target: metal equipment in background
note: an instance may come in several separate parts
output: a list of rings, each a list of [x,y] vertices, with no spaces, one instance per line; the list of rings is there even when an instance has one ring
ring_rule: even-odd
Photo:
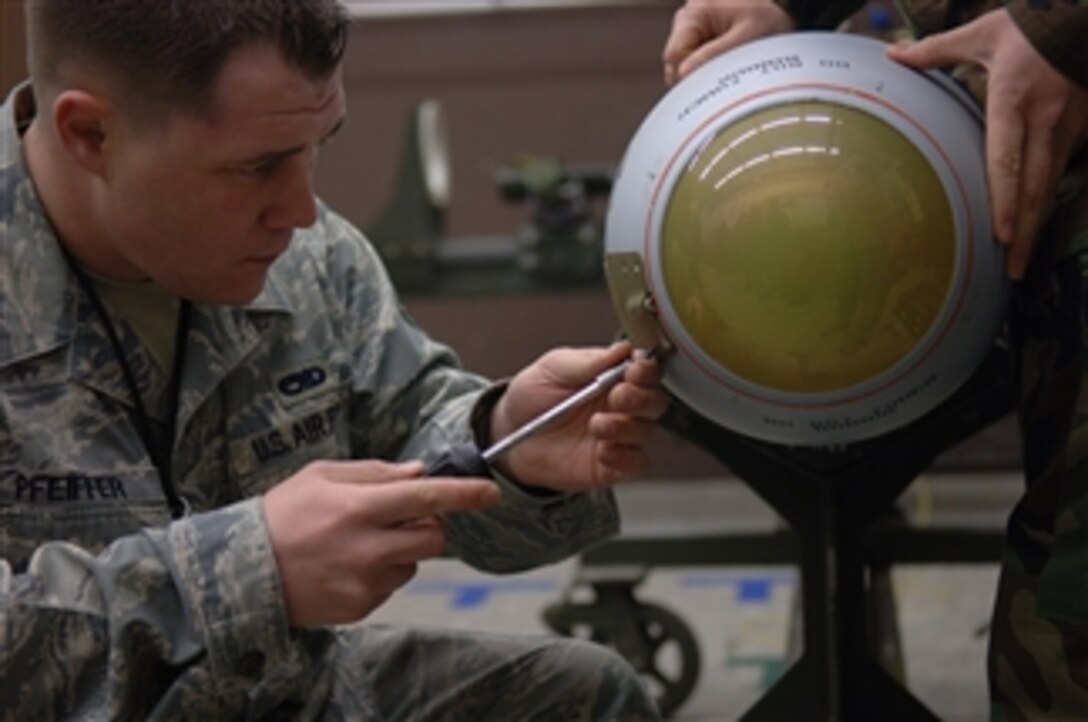
[[[547,606],[542,614],[543,621],[553,631],[564,636],[590,640],[613,648],[631,664],[643,680],[653,697],[662,716],[668,718],[689,698],[698,683],[701,667],[699,645],[689,625],[681,616],[661,605],[639,600],[635,592],[649,571],[649,566],[630,563],[631,556],[616,564],[605,564],[580,576],[559,602]],[[580,598],[582,592],[591,592],[590,597]]]
[[[526,154],[496,171],[494,179],[501,201],[529,206],[529,217],[522,227],[509,235],[448,236],[446,218],[451,199],[451,169],[447,126],[442,104],[433,98],[420,102],[410,116],[396,189],[391,201],[365,232],[375,246],[400,292],[405,295],[490,294],[598,286],[602,285],[603,225],[594,201],[607,195],[612,187],[613,167],[606,164],[567,165],[553,156]]]

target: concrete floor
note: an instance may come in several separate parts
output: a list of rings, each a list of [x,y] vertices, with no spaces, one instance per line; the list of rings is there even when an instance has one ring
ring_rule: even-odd
[[[664,567],[651,570],[637,590],[638,601],[660,605],[681,618],[696,637],[701,668],[696,687],[671,718],[679,722],[727,722],[738,718],[784,673],[797,651],[790,634],[796,627],[798,575],[794,567]],[[986,634],[997,574],[996,564],[900,566],[891,574],[898,610],[907,688],[941,719],[953,722],[982,722],[987,719],[985,677]],[[511,577],[488,577],[450,559],[425,564],[417,577],[372,617],[376,621],[502,631],[550,633],[540,613],[559,600],[580,572],[576,559]],[[618,490],[627,535],[674,534],[772,527],[778,523],[771,510],[739,481],[719,480],[633,482]],[[1019,490],[1019,475],[1014,473],[952,474],[919,477],[899,502],[904,513],[916,525],[950,523],[999,529]],[[681,652],[667,649],[658,667],[670,674],[684,664]]]

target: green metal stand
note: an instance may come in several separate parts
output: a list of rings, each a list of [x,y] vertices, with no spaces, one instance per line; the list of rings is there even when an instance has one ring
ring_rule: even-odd
[[[584,570],[637,562],[647,566],[725,564],[798,564],[801,577],[802,654],[799,658],[744,716],[745,721],[822,720],[909,722],[937,720],[936,716],[903,686],[880,653],[881,641],[898,642],[893,605],[887,605],[890,586],[873,584],[896,563],[955,562],[995,562],[1000,556],[1003,534],[1001,529],[911,529],[894,511],[894,502],[935,457],[1001,418],[1013,408],[1011,351],[999,343],[967,384],[935,411],[896,432],[871,440],[832,449],[795,448],[759,442],[725,430],[681,407],[670,413],[665,426],[710,452],[747,484],[784,519],[790,529],[764,534],[706,536],[673,540],[622,538],[587,552],[581,559]]]

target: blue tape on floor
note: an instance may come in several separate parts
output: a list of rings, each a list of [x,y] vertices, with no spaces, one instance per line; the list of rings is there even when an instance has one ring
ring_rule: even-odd
[[[484,607],[496,594],[523,593],[559,594],[564,585],[560,580],[540,578],[498,578],[493,580],[416,579],[407,585],[404,591],[410,594],[449,595],[449,608],[459,610],[470,610]],[[775,587],[796,585],[796,574],[789,571],[761,573],[723,571],[686,574],[679,578],[678,585],[682,588],[734,588],[738,604],[766,604],[771,600]]]
[[[766,603],[770,598],[773,584],[772,580],[764,578],[741,579],[737,586],[737,601],[741,603]]]
[[[786,571],[754,574],[745,572],[725,571],[721,572],[705,572],[685,575],[680,580],[680,586],[686,588],[703,588],[734,587],[736,592],[736,601],[741,604],[763,604],[769,602],[775,586],[792,586],[796,584],[796,573]]]
[[[449,606],[453,609],[464,610],[474,609],[484,606],[495,594],[518,593],[558,593],[560,588],[558,581],[546,579],[497,579],[476,581],[440,580],[419,580],[411,582],[405,587],[404,591],[411,594],[433,594],[450,596]]]

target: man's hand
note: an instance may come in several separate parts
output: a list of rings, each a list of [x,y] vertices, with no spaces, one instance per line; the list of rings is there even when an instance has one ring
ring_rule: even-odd
[[[953,30],[935,35],[913,44],[890,46],[888,57],[921,70],[969,61],[984,67],[988,74],[986,109],[986,164],[995,235],[1008,248],[1006,272],[1013,280],[1022,278],[1031,260],[1041,223],[1048,211],[1058,181],[1071,156],[1088,139],[1088,90],[1072,82],[1049,64],[1026,39],[1007,12],[999,8]]]
[[[498,503],[501,492],[491,480],[464,478],[420,478],[425,468],[420,462],[394,464],[377,461],[315,462],[269,491],[262,499],[266,521],[282,583],[287,612],[292,626],[326,625],[354,622],[366,616],[415,575],[417,562],[440,555],[446,542],[441,513],[482,509]]]
[[[672,27],[663,52],[665,82],[671,85],[717,55],[752,40],[793,30],[795,26],[793,19],[772,0],[689,0],[675,14]]]
[[[498,460],[498,470],[527,485],[567,491],[604,488],[644,469],[647,461],[644,449],[651,437],[656,421],[667,408],[668,398],[660,384],[662,372],[657,361],[641,359],[627,369],[623,380],[601,397],[572,412],[541,433],[514,447]],[[497,441],[589,383],[599,374],[631,357],[632,349],[628,343],[618,343],[607,349],[561,349],[550,352],[516,375],[492,412],[491,423],[492,440]]]

